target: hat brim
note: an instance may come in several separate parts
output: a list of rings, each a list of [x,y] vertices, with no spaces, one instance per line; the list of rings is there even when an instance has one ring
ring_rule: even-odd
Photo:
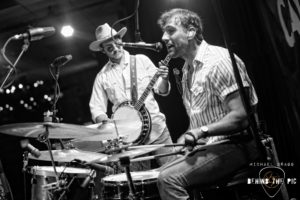
[[[120,30],[116,33],[116,34],[111,37],[110,37],[99,40],[94,41],[89,45],[89,49],[92,51],[100,51],[103,49],[100,46],[100,44],[111,39],[112,39],[112,37],[119,36],[122,38],[123,38],[123,37],[126,33],[127,32],[127,28],[125,27],[124,27]]]

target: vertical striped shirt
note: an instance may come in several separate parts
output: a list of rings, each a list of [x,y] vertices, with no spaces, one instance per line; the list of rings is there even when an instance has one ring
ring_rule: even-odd
[[[213,123],[223,118],[229,111],[225,108],[224,100],[228,95],[238,90],[238,86],[236,82],[228,50],[221,47],[213,46],[208,44],[203,40],[193,61],[193,66],[189,66],[187,62],[184,65],[182,70],[183,72],[182,84],[183,92],[183,101],[190,120],[189,128],[192,129]],[[235,57],[239,71],[241,75],[243,86],[250,88],[249,93],[250,101],[251,105],[255,105],[258,101],[257,96],[251,81],[247,74],[245,66],[242,60],[236,56]],[[222,140],[227,138],[229,136],[215,136],[207,138],[207,144]],[[189,67],[195,68],[191,76],[191,80],[187,80]],[[190,87],[187,86],[190,82]]]

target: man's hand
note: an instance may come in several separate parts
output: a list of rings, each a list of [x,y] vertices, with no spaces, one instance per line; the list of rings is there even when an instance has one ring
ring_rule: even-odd
[[[159,75],[165,80],[168,80],[169,76],[169,68],[166,66],[161,64],[163,63],[159,62],[159,66],[158,71]]]
[[[102,114],[98,116],[97,116],[95,120],[97,124],[98,123],[101,123],[107,121],[109,121],[110,120],[106,114]]]
[[[190,130],[185,133],[184,134],[184,142],[188,150],[191,151],[193,150],[194,146],[198,145],[197,144],[198,137],[197,133],[195,129],[192,129]]]

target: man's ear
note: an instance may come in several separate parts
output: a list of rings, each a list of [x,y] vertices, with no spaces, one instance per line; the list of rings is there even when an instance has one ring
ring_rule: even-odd
[[[190,26],[187,31],[187,35],[189,40],[194,39],[194,38],[196,34],[196,29],[192,26]]]

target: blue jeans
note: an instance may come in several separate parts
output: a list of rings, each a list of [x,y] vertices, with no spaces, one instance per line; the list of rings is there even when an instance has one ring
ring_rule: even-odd
[[[233,143],[224,143],[202,147],[162,167],[161,171],[158,178],[158,188],[162,200],[186,200],[190,198],[187,191],[191,186],[200,185],[205,185],[207,186],[215,183],[225,177],[245,166],[250,162],[258,158],[258,151],[254,141],[241,144]]]

